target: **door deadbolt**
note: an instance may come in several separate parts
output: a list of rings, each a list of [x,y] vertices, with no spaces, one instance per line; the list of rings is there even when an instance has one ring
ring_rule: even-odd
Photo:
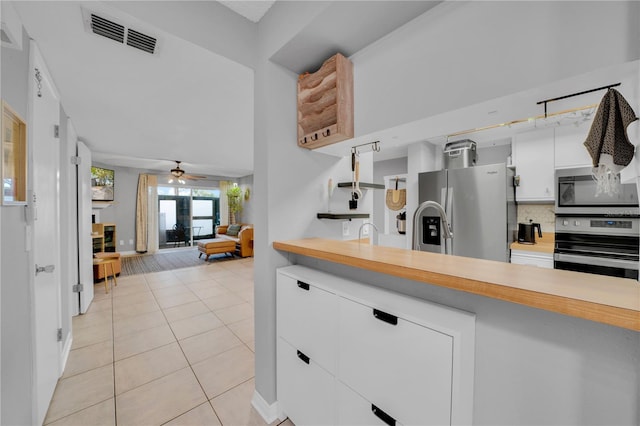
[[[36,263],[36,275],[37,275],[42,272],[48,273],[52,273],[54,271],[55,267],[55,265],[39,266]]]

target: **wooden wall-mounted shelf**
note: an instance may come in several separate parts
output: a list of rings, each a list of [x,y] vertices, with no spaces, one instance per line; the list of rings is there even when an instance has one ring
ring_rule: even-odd
[[[346,58],[338,53],[325,61],[319,70],[310,74],[303,74],[299,76],[297,87],[298,131],[298,145],[305,148],[312,149],[324,146],[352,138],[354,137],[353,98],[353,64]]]

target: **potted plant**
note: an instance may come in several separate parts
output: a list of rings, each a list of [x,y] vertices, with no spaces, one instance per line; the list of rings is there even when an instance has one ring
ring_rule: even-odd
[[[242,209],[242,189],[236,184],[228,188],[226,194],[227,192],[229,212],[231,213],[230,218],[231,224],[236,223],[236,212],[240,212]]]

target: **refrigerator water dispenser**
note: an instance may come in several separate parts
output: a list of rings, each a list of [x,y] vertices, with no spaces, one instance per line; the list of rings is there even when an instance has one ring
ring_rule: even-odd
[[[439,216],[423,216],[422,221],[423,221],[422,226],[423,231],[422,244],[441,245],[441,225],[440,227],[441,220]]]

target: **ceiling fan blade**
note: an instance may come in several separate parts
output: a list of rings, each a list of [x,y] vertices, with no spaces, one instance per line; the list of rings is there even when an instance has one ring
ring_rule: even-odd
[[[196,175],[188,175],[186,174],[182,176],[183,179],[194,180],[198,180],[207,179],[207,177],[206,176]]]

